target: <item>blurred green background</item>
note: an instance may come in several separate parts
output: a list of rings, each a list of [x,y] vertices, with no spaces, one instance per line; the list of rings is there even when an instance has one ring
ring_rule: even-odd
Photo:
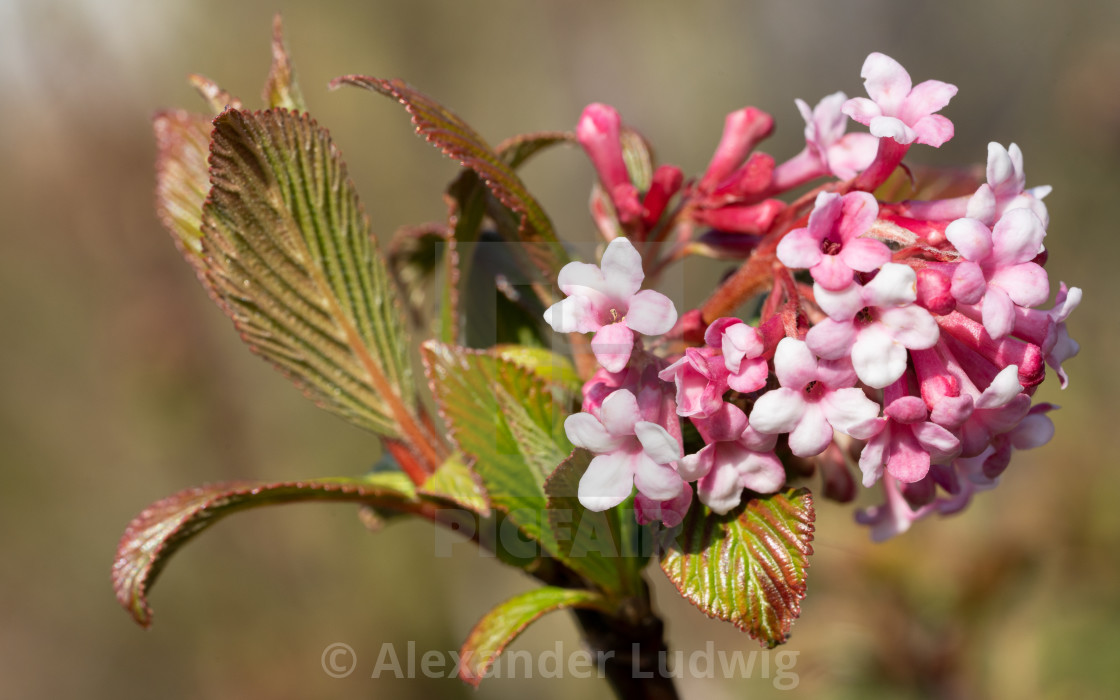
[[[1051,184],[1050,275],[1085,289],[1085,301],[1069,325],[1084,351],[1067,365],[1073,381],[1065,393],[1048,380],[1037,397],[1061,404],[1054,442],[1017,458],[997,491],[982,494],[964,516],[922,524],[888,545],[871,546],[846,507],[821,504],[808,597],[787,649],[797,652],[798,688],[782,694],[769,678],[681,680],[686,697],[900,698],[907,697],[1107,698],[1120,688],[1120,528],[1116,369],[1120,186],[1120,3],[1001,0],[986,3],[859,1],[748,2],[416,0],[410,2],[284,1],[0,0],[0,329],[0,444],[4,445],[0,502],[0,696],[14,698],[356,698],[360,697],[607,698],[604,681],[491,679],[475,694],[455,680],[369,679],[383,643],[451,651],[488,607],[532,584],[460,544],[451,558],[436,558],[432,528],[420,523],[395,524],[377,535],[364,531],[351,506],[295,506],[236,515],[181,552],[155,590],[156,626],[141,632],[116,605],[107,576],[117,538],[128,520],[152,500],[197,483],[235,478],[280,479],[363,472],[377,457],[377,440],[306,403],[278,374],[244,350],[228,322],[210,303],[154,217],[151,112],[169,106],[203,107],[184,77],[199,71],[254,105],[268,67],[271,16],[282,10],[296,69],[314,115],[334,132],[378,233],[443,215],[440,189],[457,168],[414,136],[400,107],[356,89],[327,93],[328,79],[351,72],[404,78],[456,110],[493,142],[521,131],[571,128],[588,101],[610,101],[658,147],[661,158],[696,173],[706,165],[727,111],[752,103],[774,114],[779,131],[764,148],[781,159],[801,148],[801,124],[792,99],[816,100],[835,89],[862,95],[859,70],[866,53],[881,50],[902,61],[917,81],[936,77],[961,87],[947,111],[958,136],[939,150],[915,148],[910,161],[947,164],[983,161],[987,141],[1018,142],[1026,154],[1028,185]],[[593,234],[585,206],[593,172],[569,149],[539,158],[524,171],[566,238],[587,248]],[[653,571],[673,649],[755,650],[754,641],[692,609]],[[573,623],[556,615],[530,630],[516,649],[579,648]],[[335,641],[349,644],[358,656],[357,672],[341,681],[323,674],[320,653]],[[709,267],[685,267],[685,302],[702,299]]]

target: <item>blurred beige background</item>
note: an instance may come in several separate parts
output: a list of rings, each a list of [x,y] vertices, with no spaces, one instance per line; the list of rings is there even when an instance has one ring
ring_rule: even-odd
[[[1000,0],[988,3],[859,1],[746,2],[421,0],[409,2],[283,1],[0,0],[0,329],[0,444],[4,445],[0,505],[0,696],[8,698],[267,698],[608,697],[605,681],[489,680],[476,695],[454,680],[369,679],[382,643],[452,651],[483,611],[532,583],[459,545],[451,559],[436,558],[432,529],[416,522],[369,535],[348,506],[297,506],[235,515],[180,553],[154,591],[155,627],[144,633],[117,607],[107,578],[114,547],[126,522],[150,501],[196,483],[234,478],[280,479],[362,472],[377,458],[376,439],[307,404],[277,373],[244,351],[227,321],[208,301],[153,215],[151,112],[164,106],[202,107],[184,76],[203,72],[253,105],[267,70],[271,15],[282,10],[297,71],[313,113],[334,132],[379,234],[443,214],[439,191],[457,168],[411,134],[404,112],[389,102],[360,91],[326,92],[327,80],[351,71],[406,79],[459,112],[492,142],[521,131],[570,128],[587,101],[609,101],[658,145],[661,158],[696,173],[706,164],[726,112],[749,103],[771,111],[780,126],[765,150],[784,158],[800,148],[801,124],[792,99],[816,100],[835,89],[862,95],[858,72],[866,54],[877,49],[900,59],[917,81],[938,77],[961,87],[947,111],[959,135],[939,151],[916,147],[911,160],[942,163],[980,162],[988,140],[1016,141],[1026,153],[1028,185],[1051,184],[1050,276],[1085,288],[1085,302],[1069,325],[1083,346],[1066,393],[1048,381],[1038,396],[1061,404],[1054,443],[1017,459],[996,492],[983,494],[964,517],[926,523],[888,545],[872,547],[846,507],[822,503],[807,603],[788,649],[798,652],[799,687],[781,694],[770,679],[683,681],[689,697],[893,698],[910,697],[1106,698],[1120,687],[1120,524],[1117,420],[1120,178],[1120,3]],[[569,241],[592,240],[585,204],[592,171],[574,151],[556,151],[530,164],[524,173]],[[676,649],[757,649],[747,637],[696,612],[660,580],[656,590]],[[515,649],[578,648],[573,623],[558,615],[530,631]],[[331,642],[349,643],[360,661],[355,674],[337,681],[322,673],[320,655]],[[699,283],[685,291],[694,304],[706,290]],[[711,280],[688,267],[683,279]]]

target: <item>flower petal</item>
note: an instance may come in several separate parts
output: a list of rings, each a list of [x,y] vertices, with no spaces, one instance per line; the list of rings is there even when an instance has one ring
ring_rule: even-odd
[[[916,274],[913,269],[907,265],[895,263],[888,263],[883,265],[878,274],[868,284],[864,285],[862,294],[865,305],[882,307],[899,306],[912,303],[917,299],[916,284]]]
[[[954,299],[963,304],[974,304],[980,301],[987,288],[987,281],[980,266],[973,262],[963,262],[956,265],[952,278],[950,292]]]
[[[709,472],[697,485],[697,493],[700,501],[714,512],[721,515],[725,514],[739,505],[741,501],[743,487],[740,481],[740,476],[737,470],[730,465],[724,465]]]
[[[557,280],[559,288],[567,295],[571,295],[575,293],[574,289],[580,287],[590,288],[601,293],[605,291],[605,279],[599,266],[593,264],[580,262],[572,262],[565,265],[559,272]]]
[[[588,510],[599,512],[620,504],[633,492],[634,477],[630,467],[630,455],[623,452],[615,452],[610,454],[598,456],[592,459],[580,481],[577,493],[579,502]]]
[[[854,271],[843,260],[840,255],[822,255],[820,261],[809,269],[815,282],[824,289],[837,292],[852,286],[854,278]]]
[[[641,257],[629,240],[620,236],[610,242],[603,254],[600,264],[605,282],[604,292],[618,300],[626,300],[638,292],[644,279]]]
[[[1033,262],[1027,262],[998,269],[989,280],[989,286],[995,286],[1003,289],[1013,302],[1022,307],[1030,307],[1037,306],[1045,302],[1049,295],[1049,280],[1044,268]]]
[[[926,80],[912,88],[906,100],[905,111],[910,115],[931,115],[943,109],[958,92],[957,86],[937,80]]]
[[[662,426],[652,422],[640,421],[635,424],[634,431],[646,455],[659,464],[666,464],[681,459],[682,451],[680,443]]]
[[[960,440],[948,430],[934,423],[927,421],[913,424],[911,428],[917,440],[930,455],[934,461],[945,461],[955,456],[961,450]]]
[[[630,358],[634,342],[633,332],[623,323],[613,323],[599,329],[593,337],[591,343],[592,350],[600,364],[610,372],[620,372],[625,368]]]
[[[820,248],[821,240],[813,235],[807,227],[792,231],[780,240],[776,250],[776,254],[780,262],[787,267],[794,269],[807,269],[817,264],[822,256]]]
[[[908,73],[895,59],[878,52],[873,52],[866,59],[860,74],[864,81],[865,88],[870,98],[886,112],[899,106],[911,92],[912,82]]]
[[[680,494],[685,485],[677,471],[671,466],[654,462],[645,452],[633,454],[634,484],[640,492],[651,499],[661,501],[673,499]]]
[[[882,116],[872,119],[869,125],[869,129],[872,135],[881,138],[890,138],[903,145],[912,143],[917,137],[916,133],[901,120],[890,116]]]
[[[825,359],[836,359],[850,356],[853,345],[856,339],[856,328],[854,323],[850,321],[837,321],[826,317],[810,328],[806,336],[805,340],[810,350],[818,356]]]
[[[831,291],[818,284],[814,286],[814,298],[816,302],[827,315],[837,321],[851,321],[865,305],[862,292],[863,288],[857,284],[852,284],[840,291]]]
[[[896,342],[909,349],[928,349],[935,345],[939,337],[939,328],[934,318],[926,309],[913,304],[906,306],[881,310],[878,314],[878,324],[886,329]]]
[[[967,260],[975,262],[983,261],[991,255],[993,248],[992,232],[979,220],[965,217],[949,223],[945,230],[945,236]]]
[[[817,378],[817,360],[805,342],[788,337],[781,339],[777,346],[774,358],[775,373],[781,386],[799,390],[809,383]]]
[[[857,122],[868,126],[872,120],[882,115],[882,111],[878,105],[873,101],[869,99],[860,97],[850,99],[845,102],[842,108],[842,112]]]
[[[727,376],[727,383],[730,388],[741,393],[750,393],[761,389],[765,386],[769,376],[769,367],[767,361],[763,358],[759,357],[741,361],[738,371]]]
[[[868,398],[861,389],[853,387],[835,390],[827,394],[819,403],[827,421],[836,429],[858,439],[867,439],[882,429],[882,423],[875,420],[879,413],[880,405]]]
[[[677,312],[673,303],[668,297],[654,290],[645,290],[638,293],[631,298],[628,310],[625,317],[625,323],[630,329],[645,335],[660,335],[670,331],[677,321]]]
[[[884,328],[876,324],[861,329],[852,348],[851,359],[859,379],[872,388],[883,388],[898,380],[905,371],[907,363],[907,350],[894,340]]]
[[[954,125],[949,119],[941,115],[928,115],[918,120],[912,127],[916,142],[937,148],[954,137]]]
[[[856,238],[846,242],[839,255],[842,260],[848,267],[861,272],[871,272],[889,263],[891,256],[890,249],[881,241],[869,238]]]
[[[693,481],[702,478],[710,472],[714,463],[716,444],[708,444],[695,454],[684,456],[678,463],[678,474],[686,481]]]
[[[998,265],[1010,265],[1031,261],[1042,251],[1045,232],[1042,222],[1033,212],[1025,208],[1007,210],[995,225],[992,231],[992,249],[991,260]]]
[[[852,192],[842,196],[842,213],[838,221],[837,230],[841,241],[845,244],[866,232],[878,217],[879,207],[874,196],[866,192]]]
[[[569,415],[565,420],[564,426],[567,437],[575,445],[591,451],[597,454],[609,453],[619,449],[626,439],[622,437],[611,435],[599,420],[589,413],[580,413]]]
[[[982,301],[982,315],[984,328],[993,339],[999,339],[1009,334],[1013,329],[1015,316],[1014,311],[1015,307],[1013,302],[1003,289],[990,285]]]
[[[763,453],[748,452],[746,458],[739,466],[740,482],[744,487],[759,493],[773,493],[780,489],[785,483],[785,471],[782,464],[774,454],[769,452]]]
[[[544,313],[544,319],[557,333],[584,333],[596,331],[601,327],[598,315],[591,298],[586,296],[570,296],[549,307]]]
[[[793,454],[802,457],[812,457],[824,451],[833,438],[833,428],[826,419],[819,405],[811,402],[806,402],[804,411],[798,424],[790,433],[788,439],[790,448]],[[752,410],[752,419],[755,412]]]
[[[620,389],[610,394],[602,403],[600,410],[600,419],[604,428],[610,435],[618,437],[635,435],[635,426],[641,419],[637,400],[634,394],[628,389]]]
[[[800,390],[781,388],[766,393],[757,399],[750,415],[749,421],[752,428],[761,433],[774,434],[790,432],[796,427],[806,409],[807,402],[802,398],[803,394]]]

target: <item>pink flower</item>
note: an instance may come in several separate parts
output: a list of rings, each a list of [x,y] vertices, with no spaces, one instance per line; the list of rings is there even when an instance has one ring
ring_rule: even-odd
[[[728,389],[728,372],[721,357],[711,348],[691,348],[686,348],[684,356],[660,372],[658,376],[663,381],[675,382],[677,389],[676,401],[678,414],[682,416],[706,416],[719,409],[722,404],[722,396]]]
[[[776,251],[779,261],[791,269],[808,268],[815,281],[828,290],[839,291],[852,284],[854,271],[869,272],[877,269],[890,260],[890,250],[883,242],[869,238],[860,238],[877,219],[878,206],[874,196],[865,192],[853,192],[842,196],[835,193],[822,192],[817,198],[807,227],[791,231],[780,241]]]
[[[873,135],[861,133],[845,133],[847,117],[841,109],[848,99],[844,92],[838,92],[824,97],[812,110],[804,100],[796,99],[795,103],[806,123],[805,130],[806,149],[819,161],[822,170],[844,180],[850,179],[870,165],[877,151],[877,140]]]
[[[938,147],[953,137],[954,129],[951,121],[935,113],[945,107],[957,91],[956,86],[930,79],[914,87],[908,73],[897,61],[876,51],[868,56],[861,71],[866,91],[871,98],[852,98],[844,104],[842,111],[856,121],[870,127],[871,134],[880,138],[890,138],[900,144],[920,143]]]
[[[760,493],[774,493],[785,484],[785,470],[773,451],[777,436],[762,434],[752,428],[742,410],[732,404],[724,403],[720,410],[707,419],[692,419],[707,443],[697,454],[685,456],[679,463],[679,472],[686,481],[698,480],[697,492],[701,501],[716,513],[724,514],[741,504],[741,491],[745,488]]]
[[[807,346],[821,358],[835,360],[850,356],[858,378],[872,388],[883,388],[901,377],[907,366],[907,349],[926,349],[935,345],[939,337],[938,325],[928,311],[913,303],[916,298],[916,276],[912,268],[898,263],[886,263],[867,285],[853,284],[841,292],[829,292],[818,284],[814,291],[817,304],[830,316],[812,327],[806,337]]]
[[[804,341],[786,337],[779,342],[774,359],[775,373],[782,387],[763,394],[756,402],[750,415],[749,424],[759,432],[768,434],[789,433],[789,447],[796,456],[809,457],[821,453],[833,439],[833,428],[858,439],[868,439],[882,427],[875,420],[879,412],[879,405],[867,398],[863,391],[854,387],[856,375],[849,360],[818,361]]]
[[[1032,307],[1045,302],[1049,294],[1049,283],[1045,270],[1032,260],[1042,251],[1045,232],[1041,220],[1028,209],[1014,209],[1005,213],[990,231],[980,220],[964,218],[951,222],[946,229],[946,236],[966,260],[957,264],[952,277],[952,294],[962,304],[980,303],[984,327],[993,338],[998,339],[1010,333],[1014,326],[1015,306]]]
[[[903,377],[884,390],[886,424],[881,432],[871,438],[862,451],[859,461],[864,486],[871,487],[882,475],[884,468],[893,477],[904,483],[914,483],[926,477],[932,462],[944,462],[960,452],[960,440],[945,428],[927,420],[929,413],[923,399],[907,394],[907,379]]]
[[[998,143],[992,142],[988,144],[987,183],[983,185],[969,198],[964,216],[978,220],[990,227],[1007,211],[1018,208],[1027,208],[1037,216],[1045,227],[1048,222],[1048,212],[1042,200],[1052,189],[1048,186],[1039,186],[1026,191],[1022,152],[1014,142],[1006,149]]]
[[[672,301],[658,292],[651,290],[639,291],[644,277],[640,255],[626,238],[616,238],[607,246],[599,266],[575,261],[564,266],[558,276],[558,286],[568,297],[545,310],[544,319],[557,333],[596,332],[590,346],[600,364],[610,372],[620,372],[629,360],[634,342],[634,332],[650,335],[658,335],[668,332],[676,322],[677,313]]]
[[[637,399],[630,390],[620,389],[609,396],[602,402],[599,419],[588,413],[572,414],[564,421],[565,432],[572,443],[596,454],[580,481],[577,494],[581,505],[593,511],[602,511],[617,505],[629,497],[635,487],[648,498],[657,501],[671,500],[679,495],[685,485],[673,465],[682,455],[680,444],[666,429],[655,423],[641,420]]]
[[[769,373],[767,361],[762,356],[765,350],[764,340],[761,333],[755,328],[736,318],[725,317],[714,320],[705,332],[705,343],[710,347],[721,349],[724,366],[728,372],[727,382],[731,389],[743,393],[748,393],[759,390],[765,386]]]

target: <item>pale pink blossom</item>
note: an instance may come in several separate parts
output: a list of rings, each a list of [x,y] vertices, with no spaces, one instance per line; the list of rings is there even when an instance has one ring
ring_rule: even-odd
[[[629,497],[635,487],[648,498],[658,502],[676,498],[685,486],[674,465],[682,456],[680,442],[660,425],[641,419],[637,398],[629,390],[619,389],[602,401],[599,417],[583,412],[568,416],[564,425],[569,441],[596,454],[579,482],[578,497],[581,504],[592,511],[602,511],[617,505]]]
[[[758,432],[770,434],[789,433],[789,447],[796,456],[809,457],[821,453],[832,440],[834,428],[857,439],[868,439],[882,427],[875,419],[879,413],[879,405],[869,399],[861,389],[855,388],[856,374],[849,360],[818,360],[804,341],[786,337],[779,342],[774,359],[774,368],[781,387],[763,394],[756,402],[750,415],[749,424]]]
[[[1019,208],[1026,208],[1033,212],[1045,227],[1048,223],[1048,211],[1042,200],[1052,189],[1047,185],[1026,190],[1022,151],[1013,142],[1007,149],[995,141],[988,144],[988,156],[986,172],[987,181],[969,198],[964,216],[979,220],[990,228],[1007,211]]]
[[[723,394],[728,390],[728,373],[723,360],[714,349],[709,347],[699,348],[686,348],[684,355],[659,373],[659,378],[664,381],[675,383],[677,390],[676,399],[678,415],[706,417],[721,407]]]
[[[807,157],[814,159],[822,174],[829,173],[842,180],[850,179],[870,165],[877,151],[877,140],[872,134],[858,133],[845,133],[848,117],[841,109],[848,99],[844,92],[837,92],[822,98],[813,109],[801,99],[794,100],[806,124],[804,132],[805,136]]]
[[[934,346],[939,338],[938,324],[927,310],[913,303],[916,298],[916,275],[910,266],[887,262],[867,285],[852,284],[842,292],[830,292],[817,283],[814,291],[816,302],[829,315],[810,329],[806,337],[809,348],[820,357],[833,360],[850,356],[859,379],[872,388],[883,388],[901,377],[907,366],[907,349],[926,349]]]
[[[759,330],[736,318],[725,317],[714,320],[705,332],[705,343],[710,347],[720,349],[724,365],[728,372],[727,381],[730,388],[741,393],[748,393],[759,390],[765,386],[769,373],[768,363],[762,356],[765,350],[764,340]]]
[[[568,296],[545,311],[544,320],[558,333],[596,333],[591,342],[591,348],[600,364],[610,372],[620,372],[629,360],[634,342],[634,332],[650,335],[658,335],[668,332],[676,322],[677,312],[671,300],[654,290],[639,291],[644,278],[641,257],[628,239],[619,237],[610,242],[603,255],[600,266],[577,262],[566,264],[559,273],[558,286]]]
[[[913,483],[925,478],[933,462],[944,462],[954,457],[960,452],[960,440],[947,429],[928,420],[929,412],[921,397],[907,395],[906,378],[902,377],[884,390],[884,406],[885,427],[870,439],[861,452],[859,463],[863,476],[863,486],[871,486],[882,476],[884,469],[893,477],[904,483]]]
[[[877,269],[890,260],[890,250],[882,241],[862,237],[875,221],[878,214],[878,204],[871,194],[864,192],[853,192],[842,196],[835,193],[823,192],[818,195],[807,227],[793,230],[779,242],[776,253],[780,262],[790,268],[808,268],[815,281],[828,290],[839,291],[849,286],[853,281],[855,271],[870,272]]]
[[[852,98],[844,104],[842,111],[857,122],[869,126],[872,135],[881,138],[890,138],[900,144],[920,143],[937,147],[952,138],[954,131],[952,122],[943,116],[934,114],[947,105],[957,91],[956,86],[936,80],[927,80],[914,87],[908,73],[897,61],[883,54],[875,52],[869,55],[860,71],[869,98]]]
[[[744,412],[733,404],[725,403],[707,419],[693,419],[694,423],[707,443],[698,453],[686,456],[680,461],[679,472],[686,481],[697,480],[697,491],[700,501],[717,513],[724,514],[738,506],[744,488],[760,493],[774,493],[785,484],[785,470],[773,451],[777,436],[760,433],[751,427]]]
[[[1049,283],[1045,270],[1032,260],[1042,251],[1045,232],[1042,222],[1031,210],[1022,208],[1007,211],[991,230],[979,220],[968,218],[957,219],[948,225],[945,235],[966,260],[957,264],[953,272],[951,292],[962,305],[980,304],[983,325],[992,338],[998,339],[1010,333],[1014,326],[1016,306],[1032,307],[1045,302],[1049,294]]]

